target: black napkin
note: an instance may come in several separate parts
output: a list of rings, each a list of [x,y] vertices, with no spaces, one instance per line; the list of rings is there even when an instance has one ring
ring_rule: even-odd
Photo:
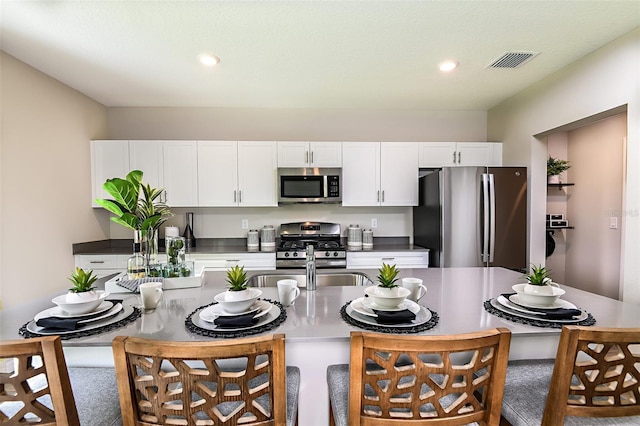
[[[573,319],[573,317],[578,316],[583,312],[578,309],[564,308],[560,308],[551,310],[542,308],[534,308],[526,306],[521,306],[524,308],[531,311],[541,313],[544,315],[539,315],[540,318],[545,319],[559,320],[568,319]],[[501,295],[510,301],[509,296],[516,294],[517,293],[507,293]],[[510,302],[519,306],[516,302]]]
[[[76,330],[82,326],[82,324],[79,324],[80,319],[72,319],[52,317],[47,317],[43,318],[40,318],[36,323],[37,326],[46,328],[51,331],[72,331]]]
[[[372,309],[377,316],[376,321],[380,324],[384,324],[388,325],[395,324],[409,323],[416,318],[415,314],[407,309],[396,311],[386,311]]]
[[[256,312],[234,316],[220,316],[214,320],[214,324],[215,324],[220,328],[231,328],[248,327],[253,325],[258,322],[259,318],[255,318]]]

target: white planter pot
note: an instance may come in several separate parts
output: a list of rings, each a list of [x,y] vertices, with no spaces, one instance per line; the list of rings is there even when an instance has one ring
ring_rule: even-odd
[[[66,303],[76,303],[92,301],[98,300],[100,296],[98,292],[94,290],[83,292],[78,293],[69,291],[66,296]]]
[[[253,296],[249,290],[250,289],[244,289],[246,290],[236,291],[227,290],[225,294],[225,301],[240,301],[249,299]]]
[[[556,184],[560,183],[560,176],[558,175],[547,176],[547,182],[550,184]]]

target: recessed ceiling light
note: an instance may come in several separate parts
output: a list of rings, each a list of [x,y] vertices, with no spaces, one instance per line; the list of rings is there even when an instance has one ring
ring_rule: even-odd
[[[439,69],[443,72],[449,72],[453,70],[458,67],[458,62],[456,61],[451,60],[447,60],[442,62],[439,64]]]
[[[211,67],[216,65],[220,62],[220,58],[216,56],[209,54],[202,54],[198,56],[199,60],[203,65]]]

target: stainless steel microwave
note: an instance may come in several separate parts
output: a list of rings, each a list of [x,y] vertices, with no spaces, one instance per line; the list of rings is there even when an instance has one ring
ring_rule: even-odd
[[[317,203],[341,203],[341,168],[278,168],[278,204]]]

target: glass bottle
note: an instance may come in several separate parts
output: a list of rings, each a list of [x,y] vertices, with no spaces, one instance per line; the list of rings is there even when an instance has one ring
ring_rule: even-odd
[[[135,241],[134,246],[134,252],[132,256],[128,259],[127,269],[128,275],[128,279],[132,280],[139,278],[144,278],[146,275],[145,259],[140,252],[140,243]]]

